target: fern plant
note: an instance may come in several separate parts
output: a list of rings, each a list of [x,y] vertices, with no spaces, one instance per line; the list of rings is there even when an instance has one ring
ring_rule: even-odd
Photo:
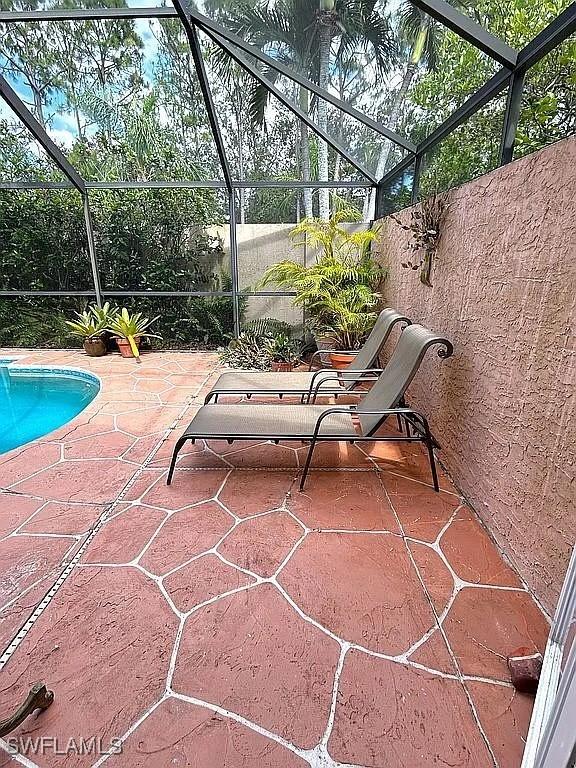
[[[371,329],[376,319],[376,309],[382,297],[378,290],[385,277],[385,269],[371,256],[371,245],[379,235],[377,229],[350,233],[341,224],[350,220],[351,211],[344,209],[336,212],[328,221],[316,219],[305,219],[292,230],[291,235],[294,243],[299,246],[305,243],[320,248],[320,254],[315,263],[305,266],[293,260],[285,260],[267,268],[260,285],[274,284],[285,290],[296,292],[292,303],[305,310],[315,334],[331,336],[338,346],[348,349],[357,349]]]

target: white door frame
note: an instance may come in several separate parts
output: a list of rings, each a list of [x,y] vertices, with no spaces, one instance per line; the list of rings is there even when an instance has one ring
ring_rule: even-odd
[[[576,757],[576,566],[576,547],[574,547],[550,632],[521,768],[574,768]]]

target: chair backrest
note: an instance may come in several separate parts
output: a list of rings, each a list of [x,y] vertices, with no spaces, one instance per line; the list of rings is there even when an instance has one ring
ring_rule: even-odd
[[[390,334],[394,325],[400,322],[410,325],[412,321],[392,308],[386,308],[380,312],[375,324],[371,332],[356,356],[347,368],[347,370],[356,371],[374,367],[379,354]]]
[[[358,406],[358,413],[362,434],[368,436],[373,433],[385,418],[377,414],[366,413],[362,416],[362,411],[372,411],[383,410],[396,407],[401,399],[416,373],[428,349],[434,345],[442,345],[437,354],[442,358],[449,358],[453,352],[453,346],[447,339],[438,335],[418,324],[412,324],[403,331],[388,364],[376,383]]]

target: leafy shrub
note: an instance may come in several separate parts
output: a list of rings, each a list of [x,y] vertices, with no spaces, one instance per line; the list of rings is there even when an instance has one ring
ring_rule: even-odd
[[[271,370],[272,357],[266,348],[266,343],[271,341],[272,337],[268,336],[263,336],[253,330],[243,330],[238,337],[231,340],[226,348],[219,350],[219,357],[221,362],[226,365],[233,368],[265,370]]]
[[[204,225],[218,220],[221,213],[217,196],[212,190],[130,190],[94,192],[91,196],[97,253],[104,290],[150,290],[231,291],[231,280],[224,264],[224,252],[221,241],[207,232]],[[80,196],[74,190],[26,191],[0,190],[0,290],[92,290],[93,286]],[[154,327],[165,339],[154,346],[215,348],[227,343],[234,331],[232,297],[147,297],[122,298],[121,304],[149,316],[161,315]],[[43,346],[66,347],[79,344],[68,335],[63,318],[86,309],[90,298],[11,297],[0,301],[0,344],[7,346]],[[244,310],[247,300],[239,298],[240,312]]]

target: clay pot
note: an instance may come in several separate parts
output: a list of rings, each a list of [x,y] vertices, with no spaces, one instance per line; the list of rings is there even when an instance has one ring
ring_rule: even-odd
[[[337,353],[330,353],[329,357],[333,368],[340,370],[347,368],[356,356],[355,354]]]
[[[95,357],[103,356],[107,354],[107,348],[105,339],[100,336],[85,338],[83,343],[84,351],[88,356]]]
[[[117,337],[116,340],[118,347],[122,357],[127,358],[133,358],[134,356],[128,339]],[[140,349],[140,337],[135,337],[134,340],[138,349]]]
[[[293,364],[289,362],[272,361],[271,366],[271,370],[274,372],[291,372],[293,369]]]

